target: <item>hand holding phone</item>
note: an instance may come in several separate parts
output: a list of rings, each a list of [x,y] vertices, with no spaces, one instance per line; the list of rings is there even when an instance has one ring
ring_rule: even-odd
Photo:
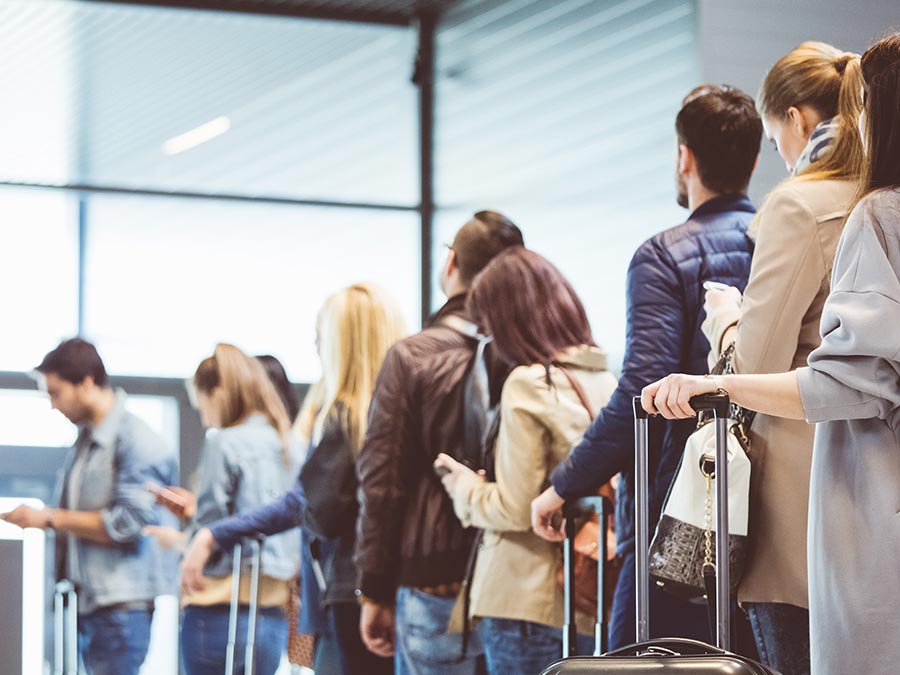
[[[183,519],[188,519],[193,517],[196,511],[196,497],[189,491],[177,486],[161,486],[149,480],[146,485],[146,489],[156,497],[156,503],[164,507],[176,516]]]

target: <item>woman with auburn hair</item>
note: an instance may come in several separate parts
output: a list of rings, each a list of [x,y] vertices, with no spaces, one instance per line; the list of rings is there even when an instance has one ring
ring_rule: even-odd
[[[723,389],[736,403],[766,415],[817,423],[810,486],[808,552],[811,671],[814,675],[896,672],[900,657],[900,613],[897,608],[897,591],[900,587],[900,532],[896,526],[900,507],[900,377],[900,352],[895,328],[900,322],[900,161],[900,33],[876,42],[861,58],[864,106],[862,121],[867,156],[857,202],[846,223],[837,250],[829,293],[821,314],[821,344],[807,358],[808,365],[789,372],[773,374],[742,374],[708,377],[671,375],[643,389],[643,408],[671,419],[693,416],[689,400],[694,395]],[[770,454],[789,455],[799,450],[791,444],[771,448]]]
[[[217,548],[229,548],[244,537],[256,534],[269,536],[300,525],[302,530],[301,571],[302,599],[299,632],[317,635],[315,666],[316,672],[352,675],[392,673],[394,661],[373,655],[365,649],[359,634],[359,606],[355,595],[356,570],[352,560],[357,509],[355,461],[366,433],[368,411],[377,375],[388,349],[406,334],[400,311],[392,299],[375,285],[359,283],[342,289],[327,299],[317,319],[317,345],[323,373],[306,396],[295,427],[309,448],[306,460],[292,489],[272,504],[211,523],[199,531],[184,557],[182,584],[186,593],[202,584],[200,571]]]
[[[474,317],[484,332],[492,336],[497,355],[512,369],[502,389],[498,421],[493,440],[493,464],[487,466],[488,476],[481,476],[443,453],[434,463],[449,470],[442,480],[463,525],[484,529],[483,541],[478,553],[470,590],[470,615],[479,620],[489,673],[536,673],[561,656],[564,598],[555,578],[561,562],[561,546],[541,539],[531,529],[530,504],[546,488],[551,472],[568,454],[615,389],[617,380],[607,369],[605,352],[596,346],[583,305],[570,284],[554,265],[538,254],[518,246],[497,256],[475,280],[468,300]],[[594,617],[580,616],[579,633],[592,636]]]
[[[708,291],[703,331],[712,346],[712,362],[729,346],[734,373],[765,373],[787,371],[805,365],[808,355],[820,344],[819,325],[837,244],[864,167],[865,157],[857,123],[862,107],[860,57],[820,42],[805,42],[778,60],[765,77],[757,101],[766,134],[792,174],[768,195],[749,229],[756,242],[748,284],[743,295],[735,288]],[[754,477],[751,487],[751,545],[745,573],[738,588],[738,600],[748,612],[761,661],[785,675],[806,675],[810,668],[806,535],[814,428],[800,421],[758,414],[749,429]]]
[[[229,515],[253,510],[288,490],[297,464],[298,444],[291,439],[290,422],[282,400],[260,362],[231,345],[218,344],[213,355],[200,362],[193,379],[194,394],[204,425],[217,431],[206,439],[196,476],[196,512],[193,523],[203,526]],[[213,561],[195,568],[197,583],[185,594],[181,635],[182,657],[187,675],[203,675],[222,672],[225,662],[232,580],[232,557],[225,551]],[[298,561],[296,533],[288,533],[267,540],[262,552],[261,605],[258,628],[256,673],[274,675],[287,642],[287,623],[283,610],[288,598],[290,578],[295,574]],[[246,626],[249,595],[249,575],[243,573],[240,594],[244,608],[240,616],[242,627]],[[243,628],[236,649],[236,661],[243,661]]]

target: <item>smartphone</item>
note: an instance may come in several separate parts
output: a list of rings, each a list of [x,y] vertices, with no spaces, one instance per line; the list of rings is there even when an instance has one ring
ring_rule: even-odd
[[[434,473],[440,478],[444,478],[443,477],[451,472],[449,468],[443,465],[433,466]]]
[[[703,288],[708,291],[711,290],[724,291],[731,287],[730,286],[721,282],[711,281],[707,281],[703,282]]]
[[[179,495],[173,491],[152,481],[146,482],[146,489],[157,498],[157,503],[165,506],[178,515],[183,515],[187,502]]]

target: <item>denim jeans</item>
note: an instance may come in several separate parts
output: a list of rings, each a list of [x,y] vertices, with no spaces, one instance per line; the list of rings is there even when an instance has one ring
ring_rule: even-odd
[[[357,602],[343,602],[332,604],[325,608],[327,619],[327,628],[318,635],[316,643],[314,671],[326,675],[390,675],[394,672],[393,659],[380,657],[368,651],[362,641],[359,628],[360,618],[360,608]]]
[[[397,593],[395,627],[396,634],[395,657],[395,675],[475,675],[484,672],[483,651],[478,633],[474,630],[470,637],[465,659],[461,658],[462,634],[449,634],[447,630],[455,599],[437,597],[409,587],[400,587]]]
[[[137,675],[148,652],[152,611],[138,609],[132,610],[98,609],[86,615],[78,616],[78,635],[81,658],[89,675]]]
[[[488,672],[492,675],[507,675],[511,674],[536,675],[549,665],[562,657],[562,629],[542,624],[525,621],[499,618],[481,617],[479,627],[486,659]],[[593,637],[579,635],[577,639],[577,654],[582,655],[592,655],[594,647]]]
[[[189,606],[184,608],[181,631],[181,651],[184,668],[187,675],[221,675],[225,668],[228,639],[229,606]],[[288,623],[281,608],[262,608],[259,613],[257,628],[254,673],[258,675],[274,675],[279,665],[282,654],[287,645]],[[234,665],[236,671],[243,672],[247,631],[248,609],[242,608],[238,618]]]
[[[806,609],[788,604],[774,603],[745,603],[749,616],[761,662],[785,675],[809,675],[810,667],[809,613]]]
[[[696,604],[680,599],[651,582],[649,591],[650,617],[650,636],[654,638],[659,637],[678,637],[710,642],[709,622],[706,604]],[[609,629],[609,649],[614,650],[636,642],[635,577],[635,553],[628,553],[624,558],[614,596]]]

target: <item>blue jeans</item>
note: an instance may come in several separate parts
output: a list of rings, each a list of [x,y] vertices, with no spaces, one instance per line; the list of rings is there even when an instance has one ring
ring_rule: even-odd
[[[562,629],[532,622],[501,618],[481,617],[479,628],[483,643],[488,672],[492,675],[507,675],[512,674],[537,675],[552,663],[562,658]],[[579,635],[577,639],[577,653],[581,655],[592,655],[594,647],[593,637]]]
[[[810,661],[809,614],[807,609],[787,604],[775,603],[745,603],[761,662],[785,675],[810,675]]]
[[[710,643],[709,621],[706,604],[695,604],[681,599],[658,587],[655,583],[651,583],[649,592],[650,626],[650,638],[675,637],[688,638]],[[609,630],[609,649],[614,650],[636,642],[636,617],[635,556],[633,552],[625,556],[614,595]]]
[[[189,605],[183,611],[181,632],[181,651],[184,668],[187,675],[222,675],[225,668],[228,639],[229,611],[228,605],[198,606]],[[259,613],[257,629],[254,672],[258,675],[275,675],[288,640],[288,622],[281,608],[262,608]],[[243,607],[238,618],[234,665],[236,671],[243,673],[247,631],[248,611]]]
[[[148,651],[152,616],[152,610],[129,610],[99,609],[89,614],[78,616],[78,638],[82,660],[89,675],[137,675]]]
[[[447,630],[455,599],[437,597],[409,587],[402,587],[397,590],[395,626],[396,637],[394,665],[396,675],[475,675],[483,672],[483,651],[478,633],[473,631],[470,637],[465,659],[461,657],[462,634],[449,634]]]

